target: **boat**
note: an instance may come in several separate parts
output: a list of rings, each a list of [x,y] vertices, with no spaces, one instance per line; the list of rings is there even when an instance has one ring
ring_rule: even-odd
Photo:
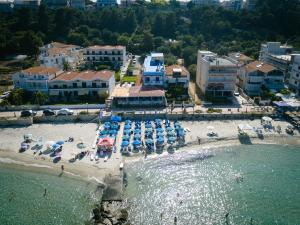
[[[91,152],[90,159],[92,162],[95,158],[95,155],[92,153]]]
[[[123,162],[121,162],[119,168],[121,170],[123,170],[124,165]]]

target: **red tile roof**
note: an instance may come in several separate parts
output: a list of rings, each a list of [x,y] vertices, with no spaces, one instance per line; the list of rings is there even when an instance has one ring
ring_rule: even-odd
[[[163,89],[155,88],[157,87],[145,86],[134,86],[129,89],[129,97],[161,97],[165,96],[165,91]]]
[[[245,68],[247,72],[260,71],[264,73],[267,73],[271,71],[275,70],[277,69],[273,66],[269,64],[264,63],[260,61],[255,61],[247,65],[246,66]]]
[[[114,72],[112,71],[107,70],[103,70],[101,71],[85,71],[79,72],[75,71],[69,72],[65,72],[60,75],[54,79],[52,80],[57,81],[63,81],[80,80],[94,80],[98,79],[107,81],[108,80],[113,76],[114,76]]]
[[[180,69],[182,70],[181,75],[182,76],[188,76],[189,74],[188,70],[183,66],[177,65],[170,65],[172,66],[167,66],[165,69],[165,74],[168,76],[173,76],[173,69]]]
[[[48,68],[47,67],[35,66],[37,67],[33,67],[23,70],[22,71],[22,72],[30,75],[43,74],[55,74],[60,71],[61,71],[60,69],[52,67]]]

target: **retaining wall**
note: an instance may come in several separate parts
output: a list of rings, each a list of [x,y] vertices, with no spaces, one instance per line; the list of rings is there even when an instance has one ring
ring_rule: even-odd
[[[82,122],[88,122],[86,123],[93,122],[98,122],[99,120],[98,121],[99,116],[96,114],[88,114],[86,115],[78,115],[60,116],[37,116],[33,117],[33,122],[36,123],[65,123]]]
[[[33,120],[32,117],[20,118],[22,117],[1,117],[0,120],[0,126],[29,126],[33,124]]]

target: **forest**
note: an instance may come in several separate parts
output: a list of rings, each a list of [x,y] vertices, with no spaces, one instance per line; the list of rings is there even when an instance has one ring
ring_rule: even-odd
[[[181,7],[174,0],[168,4],[139,2],[135,5],[127,8],[107,8],[82,11],[69,8],[61,8],[53,11],[42,5],[35,11],[27,9],[16,10],[10,14],[0,14],[0,57],[4,58],[11,55],[24,54],[34,57],[38,54],[38,49],[41,45],[53,41],[57,41],[84,46],[98,44],[125,45],[128,51],[134,54],[144,55],[152,51],[163,52],[166,56],[166,64],[173,64],[177,58],[183,58],[186,66],[192,70],[196,61],[197,49],[207,49],[223,55],[233,51],[240,51],[254,58],[258,58],[260,44],[265,41],[279,41],[293,45],[296,49],[300,47],[300,4],[298,0],[261,0],[256,6],[254,11],[235,11],[227,10],[221,7],[207,6],[198,7],[190,3],[185,7]]]

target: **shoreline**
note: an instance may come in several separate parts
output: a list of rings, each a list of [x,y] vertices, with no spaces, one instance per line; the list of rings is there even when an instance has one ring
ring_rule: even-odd
[[[300,146],[300,135],[296,135],[292,136],[285,134],[274,134],[266,136],[262,139],[256,136],[248,136],[251,143],[247,144],[241,143],[239,137],[227,137],[211,139],[207,138],[206,140],[201,139],[201,144],[199,145],[197,141],[192,141],[187,143],[183,146],[176,148],[176,145],[174,148],[174,152],[169,154],[166,150],[161,154],[156,153],[148,155],[146,159],[143,154],[136,154],[128,157],[128,156],[124,157],[124,162],[127,164],[131,164],[139,161],[155,159],[160,158],[165,158],[169,156],[174,154],[187,152],[192,150],[196,150],[197,152],[201,152],[207,150],[211,148],[215,148],[222,151],[222,147],[246,145],[283,145]]]

